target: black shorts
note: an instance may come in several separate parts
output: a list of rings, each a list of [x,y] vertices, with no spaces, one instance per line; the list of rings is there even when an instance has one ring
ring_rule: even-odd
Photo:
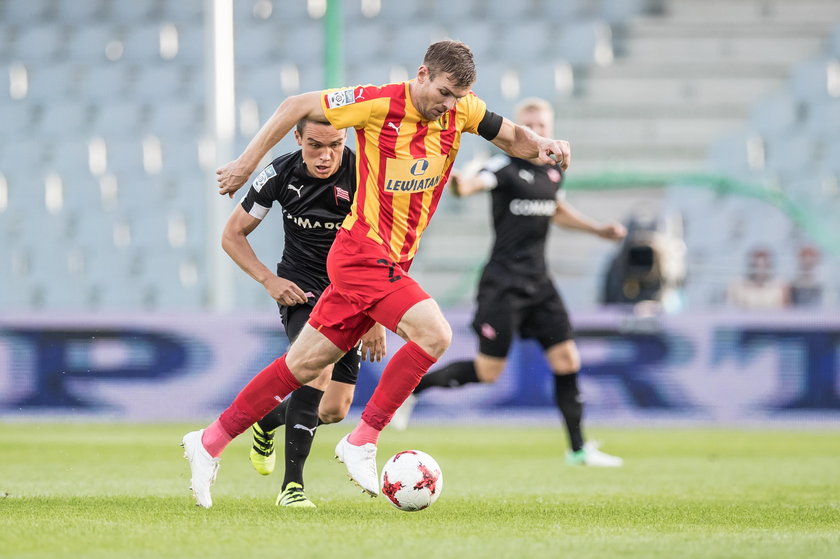
[[[278,304],[283,324],[290,342],[295,340],[308,320],[309,316],[317,301],[316,299],[311,299],[306,303],[289,307]],[[361,349],[357,347],[345,353],[342,357],[334,366],[332,374],[332,381],[353,385],[357,384],[361,358]]]
[[[573,339],[573,332],[567,311],[560,295],[550,278],[526,279],[499,271],[488,266],[485,270],[480,281],[477,296],[477,308],[473,323],[473,327],[479,337],[479,349],[481,353],[493,357],[503,358],[507,356],[515,333],[524,338],[536,339],[545,350],[556,344]]]

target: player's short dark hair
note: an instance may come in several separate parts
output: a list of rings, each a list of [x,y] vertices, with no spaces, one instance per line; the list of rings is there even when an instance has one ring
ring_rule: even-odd
[[[329,125],[329,123],[317,121],[306,118],[301,118],[297,123],[295,128],[299,135],[303,137],[305,127],[307,123],[319,124],[324,125]],[[346,136],[346,129],[344,129],[345,134]]]
[[[443,40],[430,45],[426,52],[423,63],[429,70],[431,79],[435,78],[438,73],[446,73],[450,74],[457,87],[470,87],[476,80],[476,68],[472,52],[466,44],[453,40]]]

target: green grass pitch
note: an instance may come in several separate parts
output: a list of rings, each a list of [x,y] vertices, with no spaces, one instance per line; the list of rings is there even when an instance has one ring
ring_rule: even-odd
[[[840,430],[802,431],[675,429],[592,429],[591,436],[606,442],[605,450],[624,456],[627,465],[615,470],[567,467],[562,460],[565,442],[559,424],[551,428],[517,427],[424,426],[401,433],[385,432],[380,443],[379,464],[396,451],[415,447],[433,454],[443,469],[445,485],[441,498],[431,509],[416,513],[400,513],[383,499],[368,499],[346,479],[343,466],[332,460],[332,447],[350,425],[321,427],[307,470],[307,493],[320,507],[314,510],[286,510],[273,506],[281,475],[262,477],[253,472],[247,458],[248,436],[239,437],[224,455],[211,510],[196,508],[188,491],[188,467],[178,444],[183,433],[196,426],[160,425],[11,423],[0,425],[0,558],[216,558],[485,558],[573,557],[578,558],[840,558]]]

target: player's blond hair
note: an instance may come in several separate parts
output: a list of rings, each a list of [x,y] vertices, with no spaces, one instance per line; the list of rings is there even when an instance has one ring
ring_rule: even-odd
[[[554,110],[551,104],[546,99],[535,97],[530,97],[522,100],[515,106],[514,111],[515,119],[519,120],[523,112],[534,111],[546,112],[553,121],[554,115]]]
[[[469,47],[464,43],[453,40],[442,40],[430,45],[425,54],[423,64],[428,68],[431,80],[435,78],[437,74],[442,72],[450,74],[456,87],[471,87],[475,83],[477,74],[473,55]]]

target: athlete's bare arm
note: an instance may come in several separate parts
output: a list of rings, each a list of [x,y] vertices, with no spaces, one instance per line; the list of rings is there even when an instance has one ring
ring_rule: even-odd
[[[320,92],[309,92],[289,97],[282,102],[274,113],[258,132],[238,158],[217,169],[217,180],[220,194],[232,196],[247,180],[254,171],[264,156],[303,118],[319,122],[328,122],[321,106],[320,99]]]
[[[605,239],[616,240],[623,239],[626,235],[626,230],[624,226],[619,223],[610,223],[602,225],[591,218],[582,213],[569,203],[564,201],[558,201],[556,211],[551,221],[556,225],[566,228],[573,229],[593,234]]]
[[[237,203],[227,222],[222,237],[222,246],[226,253],[249,275],[263,285],[273,299],[285,306],[290,306],[306,302],[307,298],[298,285],[284,278],[279,277],[266,267],[258,258],[246,237],[262,222],[248,213]]]
[[[516,124],[505,118],[497,135],[492,141],[492,143],[513,157],[525,159],[537,159],[544,164],[559,164],[564,171],[568,168],[571,158],[569,141],[561,140],[554,140],[542,137],[525,127]]]

